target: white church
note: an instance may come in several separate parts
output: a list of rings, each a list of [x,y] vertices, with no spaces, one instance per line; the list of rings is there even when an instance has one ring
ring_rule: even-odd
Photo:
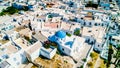
[[[53,36],[49,36],[48,39],[53,42],[56,42],[58,45],[58,47],[62,53],[67,54],[65,55],[73,56],[79,53],[80,48],[82,47],[85,41],[85,38],[80,37],[72,35],[73,36],[69,37],[65,34],[67,33],[61,30],[57,31]]]

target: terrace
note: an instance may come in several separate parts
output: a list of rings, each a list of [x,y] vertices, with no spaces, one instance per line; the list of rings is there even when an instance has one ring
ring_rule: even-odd
[[[97,40],[97,38],[102,39],[104,36],[105,32],[105,28],[98,26],[95,26],[91,27],[83,27],[82,34],[84,36],[94,36]]]
[[[60,23],[58,21],[57,23],[53,22],[51,23],[44,23],[44,27],[54,28],[58,28],[59,25],[60,27]]]
[[[43,33],[39,32],[37,32],[33,35],[32,36],[32,37],[39,41],[43,42],[47,40],[47,37],[45,35],[49,35],[48,32],[41,32]],[[46,33],[47,33],[48,34],[46,34]]]
[[[53,51],[54,49],[54,48],[50,46],[50,48],[44,48],[43,46],[41,50],[45,52],[45,53],[49,53]]]
[[[29,20],[23,20],[22,23],[22,25],[26,25],[31,21]]]
[[[25,28],[24,26],[18,26],[20,27],[16,27],[15,30],[16,31],[18,32],[22,30],[22,29],[26,29]]]
[[[2,60],[9,58],[10,55],[15,53],[19,51],[18,47],[14,45],[10,42],[7,43],[2,46],[1,45],[0,51],[0,55],[2,58]]]
[[[6,46],[5,49],[8,49],[5,51],[9,54],[16,53],[18,50],[19,49],[15,46],[10,44]],[[5,43],[5,45],[6,45],[6,44]]]
[[[69,30],[71,26],[71,24],[64,22],[61,23],[61,28],[65,30]]]
[[[42,47],[42,45],[39,41],[37,42],[32,45],[26,50],[28,54],[33,54],[34,52]]]
[[[29,44],[28,43],[25,39],[19,38],[20,39],[17,39],[16,38],[15,43],[23,49],[25,49],[29,47],[31,45]]]
[[[29,28],[24,28],[26,29],[23,29],[20,31],[19,32],[20,35],[24,37],[25,37],[25,39],[29,41],[31,37],[32,33]]]
[[[10,65],[7,61],[3,61],[0,65],[1,68],[9,67]]]

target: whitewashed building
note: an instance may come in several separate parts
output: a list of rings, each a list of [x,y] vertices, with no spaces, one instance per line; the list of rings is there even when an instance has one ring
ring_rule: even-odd
[[[117,48],[120,43],[120,35],[116,36],[112,36],[111,40],[110,41],[111,44]]]
[[[2,50],[0,50],[0,59],[1,59],[0,66],[2,66],[2,63],[4,63],[5,62],[8,63],[9,66],[7,66],[7,68],[18,68],[21,64],[25,63],[27,61],[26,55],[25,55],[24,50],[21,49],[18,45],[10,41],[8,43],[5,44],[0,47]],[[6,67],[6,66],[5,66]],[[4,67],[3,68],[4,68]]]
[[[40,54],[40,50],[42,46],[42,43],[38,41],[37,42],[30,46],[25,52],[27,57],[29,61],[33,61],[37,58],[38,58]]]
[[[51,47],[47,49],[43,47],[42,47],[40,51],[40,55],[41,55],[49,59],[52,59],[56,53],[57,49],[51,46],[49,46]]]
[[[67,34],[63,31],[61,30],[57,32],[56,31],[55,35],[49,37],[49,39],[50,41],[58,43],[59,46],[58,46],[61,51],[62,52],[67,55],[72,56],[73,56],[77,53],[78,53],[80,48],[83,44],[85,42],[85,38],[80,37],[76,36],[78,37],[73,36],[69,37],[65,35]]]

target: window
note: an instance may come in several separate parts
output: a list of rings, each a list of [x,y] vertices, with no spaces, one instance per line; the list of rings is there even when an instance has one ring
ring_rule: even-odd
[[[17,62],[17,66],[18,65],[21,63]]]
[[[99,48],[99,45],[98,46]]]
[[[22,56],[24,55],[20,54],[21,57],[24,57]]]
[[[95,23],[95,26],[97,26],[97,23]]]
[[[42,21],[45,22],[45,20]]]
[[[5,59],[9,58],[9,56],[7,55],[3,55],[2,58]]]
[[[61,49],[64,51],[64,48]]]
[[[91,22],[88,24],[91,25]]]
[[[112,2],[112,0],[109,0],[109,2]]]
[[[104,26],[103,22],[101,26]]]
[[[13,58],[14,61],[16,61],[16,58]]]
[[[112,41],[115,41],[115,39],[112,39]]]
[[[88,33],[89,31],[89,33],[93,31],[89,30]]]

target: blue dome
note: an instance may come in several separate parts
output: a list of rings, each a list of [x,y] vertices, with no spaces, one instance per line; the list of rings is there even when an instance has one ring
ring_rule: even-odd
[[[61,31],[57,31],[55,34],[55,36],[59,37],[60,38],[65,38],[66,34],[64,31],[60,30]]]

